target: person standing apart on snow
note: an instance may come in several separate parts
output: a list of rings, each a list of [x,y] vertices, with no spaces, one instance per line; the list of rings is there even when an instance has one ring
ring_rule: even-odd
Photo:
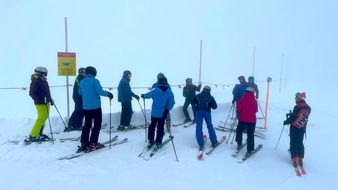
[[[29,94],[33,100],[38,114],[38,117],[33,127],[29,136],[25,141],[27,142],[48,141],[50,138],[45,134],[43,134],[45,123],[49,116],[50,105],[54,106],[54,102],[51,97],[49,85],[47,81],[47,76],[48,72],[46,68],[44,67],[38,67],[34,69],[35,73],[31,76],[31,80]]]
[[[295,168],[299,164],[300,167],[303,167],[303,163],[304,153],[305,152],[304,147],[303,140],[306,129],[308,118],[311,112],[311,107],[305,102],[306,94],[305,92],[299,93],[298,91],[295,95],[295,100],[296,104],[293,109],[293,111],[287,114],[287,119],[282,123],[285,125],[291,124],[290,127],[290,134],[289,132],[290,140],[290,150],[292,162]]]
[[[130,125],[131,119],[133,112],[132,108],[132,104],[131,102],[133,97],[139,101],[139,96],[133,93],[131,89],[130,82],[132,74],[129,70],[125,70],[123,73],[122,79],[120,81],[117,89],[118,91],[118,102],[121,102],[121,107],[122,107],[120,120],[120,124],[117,129],[120,130],[124,130],[131,127]]]
[[[95,78],[97,74],[97,72],[95,68],[91,66],[87,66],[85,70],[87,76],[80,82],[78,90],[80,95],[82,96],[84,113],[85,113],[85,124],[82,130],[81,139],[81,145],[79,148],[78,152],[83,151],[94,150],[105,146],[99,143],[98,144],[98,140],[102,122],[102,116],[101,101],[100,96],[107,96],[110,100],[113,99],[113,94],[109,92],[103,90],[99,80]],[[92,129],[92,122],[94,122],[94,125]]]
[[[187,78],[186,81],[186,85],[183,89],[183,96],[185,97],[185,101],[183,107],[183,112],[185,116],[184,124],[185,123],[191,121],[192,121],[190,117],[187,109],[190,104],[193,112],[193,122],[195,122],[195,114],[196,108],[195,104],[193,104],[191,103],[192,99],[196,96],[196,91],[199,92],[201,88],[201,83],[198,84],[198,86],[194,85],[193,86],[192,80],[191,78]]]
[[[211,108],[216,109],[217,108],[217,104],[214,98],[211,94],[211,87],[209,86],[204,86],[202,92],[197,95],[193,98],[192,103],[196,105],[196,111],[195,115],[196,121],[196,132],[197,142],[200,148],[200,150],[202,150],[204,146],[203,131],[203,119],[204,119],[208,129],[208,131],[212,145],[212,147],[216,146],[218,143],[216,134],[212,123]]]
[[[258,105],[256,100],[254,96],[254,90],[252,87],[248,87],[245,89],[245,93],[239,101],[236,106],[236,108],[238,115],[238,123],[236,131],[236,135],[237,149],[239,149],[243,146],[242,143],[243,130],[246,129],[247,131],[247,155],[251,154],[251,153],[254,149],[255,143],[254,139],[254,135],[256,123],[256,114],[258,111]]]
[[[153,89],[149,92],[145,94],[141,94],[142,99],[148,99],[152,98],[153,100],[151,114],[151,122],[148,128],[148,149],[156,143],[157,148],[161,147],[164,134],[164,123],[168,113],[173,107],[175,103],[174,96],[174,95],[171,90],[167,87],[167,83],[165,78],[162,78],[158,80],[158,86]],[[156,126],[157,128],[156,139],[155,139],[155,130]]]
[[[79,84],[84,77],[86,76],[85,69],[86,68],[79,68],[78,73],[78,75],[75,80],[73,88],[73,95],[72,97],[74,101],[75,107],[75,108],[70,118],[69,119],[67,128],[64,129],[64,133],[65,132],[76,130],[82,130],[82,126],[84,115],[83,107],[82,98],[78,91]]]
[[[259,92],[257,84],[254,82],[254,77],[252,76],[251,75],[248,79],[248,85],[254,89],[255,91],[255,97],[258,101],[259,96]]]

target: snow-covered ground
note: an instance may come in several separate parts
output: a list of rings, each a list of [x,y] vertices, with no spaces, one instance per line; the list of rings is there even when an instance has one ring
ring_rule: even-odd
[[[61,142],[57,140],[64,137],[78,137],[81,132],[62,133],[54,135],[55,143],[49,143],[25,145],[21,142],[18,146],[8,142],[8,140],[23,140],[29,133],[34,122],[35,118],[0,119],[1,128],[0,135],[0,147],[1,189],[134,189],[226,189],[230,188],[247,189],[336,189],[338,185],[336,180],[338,176],[338,168],[334,161],[338,159],[338,154],[332,149],[336,138],[336,126],[332,125],[337,119],[337,113],[321,114],[321,108],[315,104],[313,96],[308,93],[308,102],[313,109],[307,129],[305,142],[306,152],[304,164],[308,174],[301,177],[296,176],[287,150],[289,145],[288,127],[284,128],[279,145],[276,150],[277,142],[283,128],[282,123],[288,110],[293,108],[294,102],[294,92],[272,93],[269,106],[267,128],[264,133],[265,138],[254,138],[257,146],[260,142],[264,145],[263,149],[247,161],[241,164],[236,162],[244,155],[234,158],[230,155],[235,151],[236,144],[231,142],[234,136],[230,136],[229,142],[221,144],[211,155],[205,155],[203,160],[197,160],[197,145],[195,137],[195,127],[173,127],[174,142],[179,161],[177,163],[171,142],[148,161],[138,157],[145,145],[145,130],[139,130],[115,133],[113,135],[118,135],[120,139],[126,138],[130,140],[125,144],[108,148],[70,160],[58,160],[57,158],[73,153],[77,148],[78,142]],[[231,106],[230,101],[218,102],[219,108],[212,112],[214,126],[223,125],[220,121],[225,121]],[[177,104],[171,112],[173,123],[178,123],[183,120],[182,106],[183,102],[176,90]],[[61,131],[65,127],[59,116],[55,115],[50,117],[53,131]],[[231,99],[227,91],[217,88],[213,88],[212,93],[216,99],[226,96]],[[145,121],[141,111],[135,111],[132,121],[133,124],[141,124]],[[112,125],[116,126],[119,122],[119,112],[112,112]],[[110,138],[108,133],[101,131],[100,138],[101,143]],[[264,91],[259,102],[264,113],[265,111]],[[103,114],[103,123],[109,123],[109,112]],[[228,132],[216,131],[219,140],[223,134],[229,137]],[[263,120],[258,120],[257,126],[261,128],[264,124]],[[47,121],[45,133],[49,133],[49,125]],[[107,99],[103,98],[102,103],[108,103]],[[147,120],[151,110],[147,109]],[[259,110],[258,117],[263,115]],[[207,133],[205,126],[203,131]],[[211,146],[209,141],[207,147]]]

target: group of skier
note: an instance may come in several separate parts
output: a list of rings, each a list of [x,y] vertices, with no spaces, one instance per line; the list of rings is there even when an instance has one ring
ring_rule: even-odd
[[[107,96],[111,101],[114,97],[112,93],[103,90],[99,80],[96,79],[97,71],[93,66],[79,69],[73,88],[73,99],[75,103],[75,108],[64,131],[82,130],[79,151],[85,151],[97,149],[104,146],[98,142],[102,121],[102,113],[100,96]],[[184,123],[189,122],[196,123],[196,134],[197,142],[201,150],[204,146],[203,129],[203,119],[206,123],[212,147],[215,147],[219,143],[212,123],[211,109],[217,109],[217,103],[212,95],[210,86],[204,86],[201,92],[201,83],[194,85],[191,78],[186,78],[186,85],[183,89],[183,96],[186,98],[183,106],[183,111],[185,118]],[[255,146],[254,135],[256,123],[256,114],[258,111],[258,105],[257,100],[259,96],[259,92],[253,76],[248,77],[249,82],[246,82],[244,76],[238,76],[239,84],[235,85],[232,92],[233,96],[232,104],[236,109],[236,118],[238,121],[236,132],[237,149],[241,149],[243,145],[243,131],[247,131],[247,155],[250,155]],[[163,73],[158,73],[156,81],[149,92],[140,95],[142,99],[153,99],[151,114],[151,122],[148,128],[148,148],[154,145],[161,147],[164,134],[164,127],[165,123],[169,123],[170,128],[170,110],[175,106],[175,98],[167,79]],[[30,89],[29,93],[33,100],[37,110],[38,116],[36,121],[29,136],[25,141],[29,142],[42,141],[48,141],[50,138],[43,131],[47,119],[49,115],[50,106],[54,105],[47,80],[48,70],[44,67],[37,67],[34,74],[31,77]],[[304,150],[303,139],[306,129],[307,120],[310,113],[311,109],[305,101],[306,96],[305,93],[297,93],[295,98],[296,105],[291,113],[287,114],[287,119],[282,123],[285,125],[290,124],[290,149],[292,161],[295,166],[299,165],[303,166]],[[125,70],[118,86],[118,100],[121,104],[121,114],[119,130],[124,130],[129,128],[132,115],[132,106],[131,102],[133,97],[139,102],[140,97],[131,91],[130,82],[132,74],[129,70]],[[193,114],[193,120],[189,115],[187,109],[190,104]],[[82,128],[83,117],[86,122]]]

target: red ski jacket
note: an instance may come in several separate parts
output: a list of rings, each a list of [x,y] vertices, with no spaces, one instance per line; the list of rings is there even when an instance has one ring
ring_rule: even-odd
[[[258,111],[258,105],[253,92],[246,92],[240,99],[236,106],[236,108],[238,112],[238,117],[239,121],[251,123],[256,123],[256,114]]]

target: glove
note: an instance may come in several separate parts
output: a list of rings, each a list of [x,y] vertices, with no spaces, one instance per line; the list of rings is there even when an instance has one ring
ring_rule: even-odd
[[[53,106],[55,105],[54,101],[55,100],[51,99],[50,105]]]
[[[134,95],[133,97],[138,100],[141,98],[137,95]]]
[[[234,98],[232,101],[232,105],[233,104],[236,102]]]
[[[283,125],[287,125],[291,123],[287,120],[286,119],[283,123]]]
[[[107,91],[108,95],[108,96],[110,100],[114,98],[112,97],[114,97],[112,93],[108,92]]]
[[[144,98],[144,94],[141,94],[141,98],[145,99]]]
[[[167,110],[166,108],[163,113],[163,117],[165,117],[166,119],[166,117],[169,112],[168,108]]]

